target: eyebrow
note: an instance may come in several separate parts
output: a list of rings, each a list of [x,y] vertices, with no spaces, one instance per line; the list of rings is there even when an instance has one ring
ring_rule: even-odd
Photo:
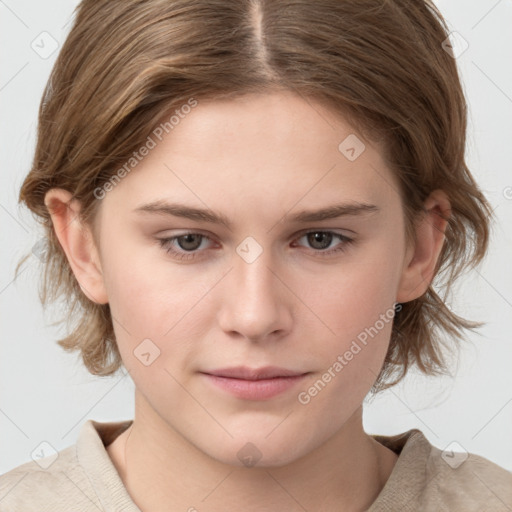
[[[201,221],[215,224],[222,225],[231,230],[231,223],[227,217],[219,213],[213,212],[212,210],[188,206],[180,203],[170,203],[163,200],[157,200],[152,202],[138,206],[133,211],[137,213],[146,214],[155,214],[165,216],[172,216],[184,218],[195,221]],[[323,208],[315,210],[304,210],[292,215],[287,214],[283,216],[288,218],[289,222],[296,223],[314,222],[337,218],[344,216],[358,216],[370,213],[378,213],[380,210],[376,205],[358,202],[350,202],[336,204]]]

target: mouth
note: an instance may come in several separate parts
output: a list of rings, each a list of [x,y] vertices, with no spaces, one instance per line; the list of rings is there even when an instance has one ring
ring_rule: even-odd
[[[245,366],[238,366],[236,367],[226,368],[202,372],[212,375],[222,377],[249,380],[258,380],[275,378],[280,377],[293,377],[303,375],[309,372],[297,371],[275,366],[269,366],[251,369],[253,368]]]
[[[250,400],[263,400],[271,398],[286,391],[291,389],[304,379],[310,372],[295,371],[279,367],[271,366],[253,369],[243,366],[227,368],[205,372],[199,372],[214,386],[239,398]]]

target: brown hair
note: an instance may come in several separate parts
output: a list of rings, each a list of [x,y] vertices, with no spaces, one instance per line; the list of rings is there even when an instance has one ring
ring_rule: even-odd
[[[408,240],[414,240],[414,222],[423,211],[423,203],[430,192],[441,187],[448,195],[452,210],[434,280],[444,276],[445,299],[455,279],[466,269],[480,263],[487,251],[492,211],[465,164],[466,104],[455,60],[442,46],[448,35],[446,23],[433,4],[425,0],[209,0],[83,0],[77,8],[75,22],[57,58],[40,104],[37,143],[32,167],[21,188],[19,197],[42,223],[48,242],[39,294],[43,305],[64,295],[68,305],[65,319],[76,322],[68,336],[57,342],[67,350],[80,350],[85,366],[95,375],[111,375],[122,363],[116,343],[109,305],[91,302],[81,290],[55,234],[43,196],[53,186],[69,190],[82,205],[81,220],[93,227],[99,203],[94,190],[106,183],[145,141],[155,127],[172,112],[194,99],[226,99],[252,92],[288,90],[323,103],[349,120],[365,137],[383,141],[388,164],[399,180]],[[373,390],[385,389],[402,378],[413,363],[425,374],[447,373],[444,351],[462,338],[463,330],[482,326],[454,314],[433,288],[434,279],[424,295],[402,305],[395,318],[387,357]]]

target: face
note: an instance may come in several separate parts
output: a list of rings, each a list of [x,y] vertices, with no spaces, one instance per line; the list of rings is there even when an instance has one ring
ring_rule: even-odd
[[[403,214],[396,179],[384,163],[379,148],[364,140],[341,118],[317,104],[289,93],[275,93],[222,101],[200,102],[160,141],[153,135],[156,145],[101,199],[98,226],[102,278],[114,320],[115,333],[124,364],[136,384],[138,397],[165,429],[173,430],[209,456],[229,464],[240,464],[240,450],[250,441],[257,449],[264,465],[283,465],[313,450],[347,425],[376,379],[385,357],[392,328],[393,305],[398,300],[406,256]],[[254,369],[271,365],[307,375],[286,382],[288,387],[275,394],[261,394],[241,395],[218,385],[218,380],[203,374],[228,367],[246,366]],[[156,202],[205,211],[211,216],[190,218],[145,206]],[[355,206],[331,218],[313,213],[342,205]],[[213,214],[225,220],[226,224],[213,222]]]

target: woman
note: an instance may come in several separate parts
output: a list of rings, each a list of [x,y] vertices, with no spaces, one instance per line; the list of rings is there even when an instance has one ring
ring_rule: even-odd
[[[412,364],[428,375],[444,371],[443,351],[467,329],[480,325],[455,315],[432,288],[434,278],[447,272],[446,290],[463,270],[482,261],[487,249],[491,208],[464,164],[466,106],[453,56],[446,51],[447,27],[433,5],[420,0],[311,2],[84,0],[78,8],[75,23],[58,57],[41,105],[35,162],[21,189],[20,200],[42,218],[49,241],[44,282],[50,299],[64,295],[79,323],[60,344],[67,350],[78,350],[92,375],[110,375],[124,366],[136,384],[134,421],[105,423],[87,420],[76,444],[54,456],[20,466],[0,477],[1,510],[168,510],[478,510],[512,506],[511,474],[480,456],[437,450],[418,429],[391,437],[366,434],[362,425],[362,402],[369,392],[377,393],[401,380]]]

